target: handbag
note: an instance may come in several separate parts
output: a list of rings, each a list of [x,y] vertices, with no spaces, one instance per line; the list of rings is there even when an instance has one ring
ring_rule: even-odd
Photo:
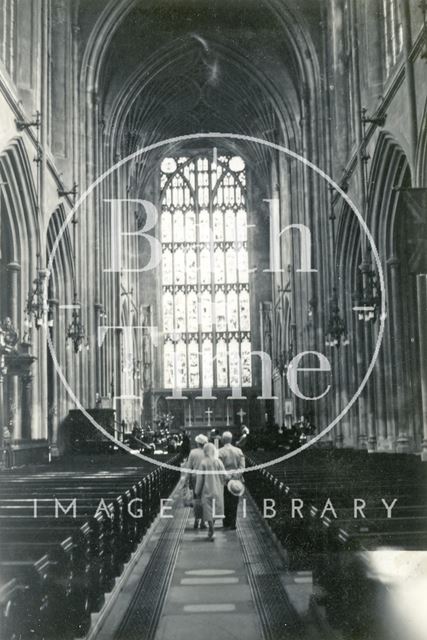
[[[193,507],[194,501],[193,493],[191,489],[187,486],[184,491],[183,502],[184,506],[187,507]]]

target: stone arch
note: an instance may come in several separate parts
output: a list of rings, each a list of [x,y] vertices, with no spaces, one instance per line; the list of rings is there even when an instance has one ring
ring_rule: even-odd
[[[37,268],[41,266],[37,256],[41,256],[42,236],[43,226],[39,210],[32,170],[26,147],[21,137],[14,137],[0,154],[1,210],[1,228],[0,239],[2,243],[0,279],[1,312],[3,321],[5,316],[10,317],[20,340],[28,342],[29,338],[28,327],[24,320],[29,292],[33,289],[33,279],[38,275]],[[45,365],[38,359],[43,349],[41,334],[34,330],[32,337],[32,354],[38,361],[33,364],[32,370],[22,368],[17,376],[12,374],[6,378],[5,407],[5,415],[9,416],[10,430],[15,438],[43,437],[45,432],[43,427],[45,415],[40,382]],[[37,368],[37,383],[32,386],[31,375],[36,373]],[[20,401],[20,394],[25,395],[25,400]],[[24,348],[21,342],[18,349]],[[30,349],[27,343],[24,349]]]
[[[416,152],[416,156],[415,182],[416,186],[423,187],[421,186],[426,186],[427,182],[427,114],[427,99],[426,101],[420,127],[420,132]]]
[[[320,110],[315,107],[321,98],[321,86],[318,55],[303,14],[304,8],[296,8],[293,3],[274,0],[265,0],[265,11],[270,12],[285,35],[284,39],[290,46],[289,56],[293,61],[293,68],[299,76],[295,88],[295,102],[291,114],[283,104],[283,96],[291,93],[282,87],[270,87],[269,91],[276,101],[281,102],[281,109],[277,110],[283,131],[290,127],[287,135],[290,139],[303,135],[307,138],[305,145],[310,158],[315,161],[320,152],[317,129]],[[97,117],[102,91],[103,70],[107,62],[109,47],[130,12],[138,6],[138,0],[122,0],[118,2],[110,1],[101,12],[88,38],[82,59],[81,89],[87,116],[86,134],[85,139],[87,143],[86,154],[92,167],[97,141]],[[134,79],[120,92],[121,96],[115,102],[116,106],[110,122],[115,134],[115,141],[121,138],[120,128],[124,125],[123,113],[128,111],[132,100],[129,90],[131,85],[135,85]],[[110,143],[110,157],[105,157],[106,162],[112,162],[118,150],[117,144]],[[136,76],[153,75],[154,71],[148,71],[146,59],[143,69],[136,72]],[[300,116],[306,124],[302,134]],[[141,87],[141,77],[136,84]],[[157,51],[155,62],[159,62]],[[86,177],[90,181],[91,175]]]
[[[71,240],[68,225],[62,234],[62,238],[55,254],[52,272],[49,283],[50,287],[49,296],[56,299],[60,292],[64,295],[70,294],[75,270]],[[60,204],[50,216],[47,228],[46,239],[46,251],[47,249],[46,262],[48,262],[56,239],[64,223],[66,215],[64,204]]]
[[[176,39],[147,60],[134,71],[119,93],[112,107],[112,113],[108,123],[107,131],[115,142],[111,145],[113,149],[117,147],[117,141],[122,140],[126,118],[133,105],[140,94],[148,90],[151,83],[156,80],[156,76],[161,73],[170,66],[178,65],[185,60],[189,52],[189,42],[184,42],[180,39]],[[255,77],[261,91],[270,97],[276,113],[283,129],[288,126],[287,121],[292,122],[292,118],[287,104],[278,87],[267,81],[253,64],[248,65],[248,59],[236,49],[214,41],[215,46],[240,73],[250,72]],[[294,129],[288,133],[295,135],[297,129],[294,122]],[[238,88],[245,92],[245,84]]]
[[[48,329],[55,351],[55,355],[69,381],[74,380],[74,370],[68,367],[67,356],[69,352],[66,332],[70,319],[69,312],[61,306],[73,303],[73,286],[75,269],[72,246],[68,226],[64,232],[61,240],[56,251],[48,284],[49,315],[53,322],[53,326]],[[46,352],[47,384],[47,399],[48,411],[47,415],[48,439],[54,454],[63,448],[63,435],[59,421],[67,412],[71,405],[70,401],[62,385],[58,381],[55,368],[50,350]],[[46,262],[48,262],[56,239],[65,220],[66,214],[64,205],[60,204],[50,216],[46,233]]]
[[[409,163],[404,151],[394,138],[388,132],[381,132],[374,153],[369,176],[367,207],[367,224],[374,238],[382,259],[386,260],[392,258],[396,252],[396,223],[397,207],[399,199],[399,191],[403,181],[408,179]]]
[[[106,5],[97,19],[88,39],[82,59],[82,74],[81,78],[83,90],[98,91],[100,77],[106,54],[115,34],[120,27],[123,21],[136,5],[138,0],[110,0]],[[294,61],[305,83],[313,89],[319,84],[320,72],[316,52],[313,42],[308,34],[309,31],[299,9],[291,2],[284,2],[280,0],[266,0],[266,4],[277,18],[292,45],[292,50],[294,54]]]
[[[420,359],[418,343],[419,330],[417,308],[416,273],[412,272],[407,249],[408,233],[407,221],[408,213],[407,195],[413,187],[413,179],[408,158],[400,145],[388,132],[381,132],[377,142],[370,171],[367,210],[367,221],[377,244],[384,267],[387,319],[385,339],[384,374],[382,394],[392,398],[392,406],[388,408],[387,437],[390,448],[400,451],[417,450],[420,446],[421,434]],[[376,400],[384,403],[384,397]]]
[[[2,226],[10,243],[8,247],[8,258],[10,262],[19,265],[16,283],[18,290],[13,297],[16,301],[16,309],[12,311],[19,328],[22,323],[26,297],[36,273],[37,261],[37,255],[40,251],[41,241],[39,215],[35,187],[28,157],[24,144],[20,138],[14,138],[0,155],[0,178],[1,184]]]

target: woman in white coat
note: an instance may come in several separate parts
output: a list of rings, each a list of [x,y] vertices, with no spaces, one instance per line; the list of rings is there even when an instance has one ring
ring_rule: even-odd
[[[205,456],[199,467],[197,476],[195,492],[196,497],[201,499],[203,511],[203,520],[208,523],[208,539],[213,541],[214,535],[214,524],[215,518],[223,518],[224,508],[223,496],[224,490],[224,485],[229,478],[226,474],[222,461],[217,458],[217,452],[215,446],[211,443],[206,443],[203,449]],[[200,472],[209,471],[210,473],[204,474]]]

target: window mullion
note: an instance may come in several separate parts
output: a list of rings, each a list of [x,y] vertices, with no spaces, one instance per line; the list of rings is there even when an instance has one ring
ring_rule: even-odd
[[[197,308],[198,330],[198,342],[199,364],[199,386],[203,388],[203,362],[202,351],[203,345],[202,341],[201,310],[201,284],[200,261],[200,248],[199,207],[199,191],[198,168],[197,157],[194,161],[195,171],[195,208],[196,242],[196,256],[197,278],[197,284],[196,288],[197,294]]]
[[[233,205],[235,233],[235,248],[236,270],[236,282],[237,304],[237,318],[238,338],[239,360],[239,373],[240,387],[242,384],[242,344],[241,324],[240,301],[240,295],[239,262],[239,255],[238,251],[239,243],[238,236],[237,213],[236,206],[237,202],[236,195],[236,177],[233,181],[234,200]]]
[[[175,202],[176,189],[174,185],[175,177],[174,177],[170,184],[171,194],[171,202],[174,209],[171,216],[171,243],[172,265],[172,286],[173,306],[172,304],[173,312],[173,329],[174,337],[172,342],[173,346],[173,367],[172,378],[177,385],[178,374],[177,367],[178,358],[177,360],[176,319],[176,296],[175,273],[175,253],[174,230],[174,222]]]
[[[216,334],[216,309],[215,302],[216,298],[215,293],[215,275],[214,260],[215,252],[213,216],[213,199],[212,174],[213,168],[210,158],[208,164],[208,181],[209,195],[208,199],[209,215],[209,234],[210,256],[211,282],[211,310],[212,328],[211,332],[212,348],[212,382],[214,387],[217,387],[217,362],[216,357],[217,353]]]
[[[189,349],[189,342],[190,344],[187,318],[188,320],[188,291],[187,268],[187,248],[188,250],[186,239],[186,218],[188,210],[188,205],[185,204],[184,193],[185,195],[185,186],[183,186],[183,209],[184,243],[183,247],[184,263],[184,321],[185,337],[186,373],[186,387],[190,388],[190,372]],[[191,200],[191,193],[190,198]]]
[[[225,221],[224,198],[224,168],[222,167],[221,183],[217,190],[222,189],[223,196],[222,199],[222,209],[223,237],[223,242],[222,255],[224,270],[224,288],[225,310],[225,338],[227,358],[226,357],[227,369],[227,383],[229,387],[231,387],[230,378],[230,368],[229,345],[230,340],[229,333],[228,297],[228,281],[227,274],[226,251],[226,226]]]

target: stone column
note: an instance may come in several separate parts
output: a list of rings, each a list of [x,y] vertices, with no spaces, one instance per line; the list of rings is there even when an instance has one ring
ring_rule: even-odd
[[[376,428],[374,416],[375,409],[374,390],[374,382],[372,374],[366,385],[366,415],[368,439],[368,452],[375,452],[377,444]],[[364,322],[363,326],[364,338],[364,361],[366,369],[372,357],[372,330],[369,322]],[[370,261],[364,260],[360,266],[363,279],[363,290],[366,291],[368,287],[368,275],[371,269]]]
[[[95,333],[93,339],[92,350],[91,357],[95,359],[95,373],[94,386],[95,394],[98,393],[102,397],[104,388],[103,371],[102,352],[98,345],[98,332],[101,325],[101,316],[103,313],[103,305],[98,302],[94,304],[95,310]],[[91,399],[91,403],[95,401]]]
[[[400,0],[400,10],[402,26],[402,35],[405,66],[406,91],[408,112],[407,110],[407,123],[409,136],[409,140],[411,145],[411,163],[415,167],[418,135],[417,118],[417,93],[415,85],[415,81],[414,62],[411,56],[412,44],[411,21],[411,4],[409,0]],[[419,7],[422,3],[417,3]]]
[[[42,438],[47,439],[48,403],[48,398],[47,359],[48,349],[45,332],[44,328],[40,327],[33,335],[33,346],[36,350],[37,360],[34,364],[35,369],[34,373],[35,381],[32,396],[32,423],[31,438]],[[47,269],[38,269],[38,276],[42,283],[42,289],[44,293],[44,300],[47,300],[47,290],[46,288],[48,273]]]
[[[422,443],[422,460],[427,462],[427,328],[424,314],[427,308],[427,274],[420,274],[416,276],[417,292],[418,325],[419,337],[419,349],[420,363],[421,385],[422,411],[422,422],[423,426]]]
[[[7,269],[9,274],[9,315],[15,328],[18,324],[18,275],[20,271],[20,266],[17,262],[12,262],[7,265]]]
[[[347,407],[349,400],[350,378],[349,379],[348,362],[349,346],[343,345],[340,349],[340,368],[341,390],[340,394],[341,400],[341,408]],[[343,447],[349,447],[353,446],[353,435],[351,409],[341,420],[343,431]]]
[[[387,418],[386,395],[384,372],[384,368],[385,364],[383,354],[381,352],[378,359],[378,373],[377,378],[375,403],[376,407],[376,421],[378,426],[377,433],[378,438],[377,449],[379,451],[390,451],[390,446],[387,437]]]
[[[67,157],[69,137],[68,106],[67,101],[70,89],[70,51],[69,20],[69,3],[65,0],[56,0],[51,6],[51,21],[52,25],[51,34],[51,46],[53,54],[51,61],[53,82],[51,88],[52,110],[55,114],[51,135],[51,148],[56,157],[61,159]]]
[[[3,371],[4,363],[4,356],[0,354],[0,469],[3,469],[5,464],[4,455],[4,429],[6,425],[5,410],[4,400],[5,398],[4,388],[5,378]]]
[[[32,411],[33,381],[33,377],[31,373],[28,373],[22,377],[22,437],[29,440],[32,436],[31,430],[32,428]]]
[[[364,22],[368,62],[366,71],[368,80],[369,95],[365,96],[365,102],[375,99],[382,86],[383,79],[382,50],[381,44],[383,23],[382,12],[380,5],[381,0],[372,0],[369,2],[365,3],[365,9]]]
[[[367,419],[368,441],[368,452],[372,453],[372,452],[376,451],[377,445],[376,419],[375,404],[375,381],[372,374],[366,384],[367,400],[366,415]],[[366,322],[365,331],[365,362],[366,364],[371,361],[373,351],[372,346],[372,328]]]
[[[349,144],[349,128],[346,121],[348,110],[346,99],[346,92],[348,71],[346,58],[342,49],[343,38],[345,29],[345,18],[343,8],[343,3],[338,0],[331,0],[331,17],[333,21],[334,29],[334,37],[331,38],[332,78],[334,88],[333,91],[334,109],[336,115],[334,125],[334,133],[333,137],[336,154],[336,166],[345,166]],[[341,135],[336,135],[338,130]]]
[[[360,395],[358,401],[358,432],[357,436],[359,449],[364,449],[368,447],[367,420],[367,412],[368,410],[366,392],[366,387]],[[365,340],[364,329],[359,321],[355,326],[356,344],[356,351],[357,371],[360,378],[361,378],[360,373],[366,370],[364,340]]]
[[[387,303],[388,310],[383,341],[383,345],[380,356],[383,360],[384,395],[386,406],[385,416],[386,418],[386,445],[390,452],[395,452],[397,444],[397,430],[398,432],[396,410],[394,400],[393,375],[394,360],[393,359],[393,347],[394,343],[391,310],[391,303],[390,294],[391,288],[390,275],[388,271],[384,274],[386,278]]]
[[[332,365],[335,371],[335,375],[333,375],[333,382],[335,386],[335,414],[334,419],[341,411],[341,394],[342,390],[341,353],[337,347],[334,352],[334,356]],[[334,439],[336,448],[342,448],[344,439],[342,421],[339,421],[334,428]]]
[[[346,386],[351,396],[357,388],[358,355],[358,329],[359,323],[353,312],[347,316],[348,330],[350,338],[349,344],[346,348],[345,366],[346,376]],[[359,433],[360,429],[359,420],[359,404],[361,397],[358,400],[349,412],[350,428],[350,439],[349,446],[356,449],[359,448]],[[357,296],[353,293],[351,296],[351,307],[357,306]]]
[[[51,395],[52,401],[48,407],[48,437],[51,450],[51,456],[56,457],[59,455],[58,444],[59,396],[57,370],[52,360],[52,374],[49,382],[52,386]],[[50,298],[48,302],[52,315],[53,327],[50,329],[52,342],[58,359],[61,364],[58,347],[60,337],[59,330],[58,315],[59,300]],[[48,357],[50,358],[50,353]]]
[[[115,387],[114,392],[114,396],[112,393],[113,409],[116,409],[116,420],[121,423],[122,415],[122,400],[115,401],[114,398],[122,396],[122,360],[123,338],[123,329],[120,327],[115,330],[115,341],[114,345],[115,349],[115,366],[113,370],[113,378]]]
[[[399,282],[399,260],[394,256],[387,261],[390,268],[390,296],[391,312],[392,330],[394,353],[394,360],[392,357],[392,363],[395,369],[395,379],[396,383],[395,396],[397,423],[398,433],[396,449],[398,453],[404,453],[410,451],[410,444],[408,434],[408,423],[403,409],[405,401],[405,377],[404,356],[402,340],[403,340],[400,291]]]
[[[21,436],[21,404],[19,398],[19,380],[17,376],[12,376],[9,381],[9,416],[5,416],[6,421],[10,420],[11,426],[11,434],[14,439],[19,439]],[[20,320],[18,315],[19,283],[19,275],[21,267],[17,262],[12,262],[7,265],[9,277],[9,315],[12,321],[14,328],[19,332],[19,328]]]

